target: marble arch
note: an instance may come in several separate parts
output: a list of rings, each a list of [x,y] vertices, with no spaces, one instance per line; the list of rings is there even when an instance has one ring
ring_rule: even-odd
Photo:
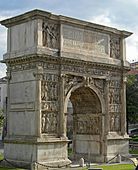
[[[41,170],[40,164],[47,166],[56,166],[60,167],[69,164],[67,149],[68,139],[66,135],[66,124],[65,126],[67,101],[71,97],[72,101],[77,96],[83,98],[90,104],[90,100],[97,101],[97,105],[101,106],[101,114],[102,123],[100,128],[102,129],[98,135],[94,135],[90,132],[82,135],[77,134],[77,158],[83,157],[87,159],[86,155],[90,154],[89,161],[101,162],[105,162],[112,158],[117,154],[128,156],[129,138],[126,132],[126,100],[125,96],[126,84],[126,74],[129,69],[129,64],[126,60],[125,47],[125,39],[131,35],[132,33],[105,26],[92,23],[64,16],[59,16],[45,11],[37,10],[33,10],[18,16],[1,21],[1,24],[8,28],[7,47],[7,51],[3,57],[3,61],[7,66],[8,90],[7,123],[7,134],[4,141],[4,157],[13,163],[19,165],[26,165],[30,168],[34,167]],[[97,120],[90,117],[92,123],[88,125],[92,128],[92,124],[96,124]],[[87,105],[83,105],[83,110],[92,109]],[[85,125],[88,121],[82,114],[82,121],[85,120]],[[89,145],[91,153],[87,151]],[[88,95],[90,99],[86,100]],[[98,150],[100,147],[100,153]]]

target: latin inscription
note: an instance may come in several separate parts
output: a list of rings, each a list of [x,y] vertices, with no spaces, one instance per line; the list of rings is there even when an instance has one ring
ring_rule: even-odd
[[[101,55],[108,56],[109,54],[109,45],[108,47],[109,41],[109,36],[106,34],[101,33],[94,31],[87,30],[81,29],[76,28],[71,26],[65,26],[64,24],[63,29],[63,51],[68,52],[69,52],[69,50],[74,53],[78,53],[88,55],[96,55],[100,54]]]

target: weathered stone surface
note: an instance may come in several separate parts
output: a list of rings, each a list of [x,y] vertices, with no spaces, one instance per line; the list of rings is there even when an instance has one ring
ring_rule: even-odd
[[[22,163],[31,165],[35,162],[52,166],[64,166],[70,163],[67,152],[67,146],[68,140],[66,134],[67,129],[66,125],[67,119],[67,105],[70,98],[73,108],[73,153],[75,159],[83,158],[88,161],[105,162],[117,154],[128,155],[128,136],[126,135],[125,84],[125,74],[129,68],[129,65],[125,58],[125,40],[131,33],[104,26],[86,22],[67,17],[54,15],[41,10],[35,10],[24,14],[1,22],[4,26],[8,27],[8,44],[7,52],[4,56],[4,61],[7,65],[8,89],[7,127],[7,134],[5,140],[4,152],[5,158],[17,164]]]

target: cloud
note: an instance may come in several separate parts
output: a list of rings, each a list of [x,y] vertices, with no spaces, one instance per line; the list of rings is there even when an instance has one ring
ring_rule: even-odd
[[[2,59],[2,55],[6,52],[7,40],[7,29],[3,27],[0,27],[0,61]]]
[[[130,62],[134,61],[138,61],[138,47],[137,49],[138,45],[138,25],[136,25],[132,30],[132,27],[128,25],[126,27],[126,25],[122,23],[123,24],[119,24],[114,21],[116,21],[116,17],[112,15],[111,15],[110,11],[103,11],[105,12],[97,16],[93,16],[90,20],[90,21],[95,23],[104,25],[116,28],[121,30],[125,30],[134,32],[134,34],[127,38],[126,41],[126,59]]]
[[[0,64],[0,78],[1,78],[5,76],[6,76],[6,65],[2,64]]]
[[[132,1],[124,0],[105,0],[107,1],[100,0],[96,1],[84,0],[72,0],[68,1],[58,0],[25,0],[21,1],[13,0],[11,4],[11,0],[3,0],[5,1],[0,1],[0,20],[21,14],[25,12],[33,9],[36,8],[48,11],[57,14],[61,15],[70,16],[84,20],[86,20],[108,26],[114,27],[118,29],[129,30],[127,31],[134,32],[134,33],[131,37],[126,39],[127,43],[127,59],[130,61],[134,59],[138,59],[137,55],[138,53],[137,47],[138,43],[137,41],[138,37],[138,29],[137,18],[138,4],[138,0],[130,0]],[[5,42],[6,44],[6,29],[0,27],[0,58],[5,51],[6,47]]]
[[[116,27],[117,25],[111,21],[110,14],[110,12],[108,11],[103,12],[102,14],[95,16],[94,16],[89,20],[92,22],[102,25],[104,25],[112,27]]]

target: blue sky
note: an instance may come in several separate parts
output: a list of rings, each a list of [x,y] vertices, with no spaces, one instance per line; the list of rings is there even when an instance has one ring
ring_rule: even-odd
[[[127,59],[130,62],[134,61],[138,61],[138,6],[138,0],[0,0],[0,20],[2,20],[10,17],[15,16],[33,9],[40,9],[45,10],[51,12],[55,14],[68,16],[84,20],[113,27],[115,27],[122,30],[126,30],[134,33],[133,34],[133,35],[127,39],[127,49],[126,53]],[[3,53],[6,53],[6,30],[7,29],[2,26],[0,26],[0,60],[2,60],[2,57]],[[0,64],[0,77],[4,76],[6,71],[6,66],[5,68],[4,64]]]

